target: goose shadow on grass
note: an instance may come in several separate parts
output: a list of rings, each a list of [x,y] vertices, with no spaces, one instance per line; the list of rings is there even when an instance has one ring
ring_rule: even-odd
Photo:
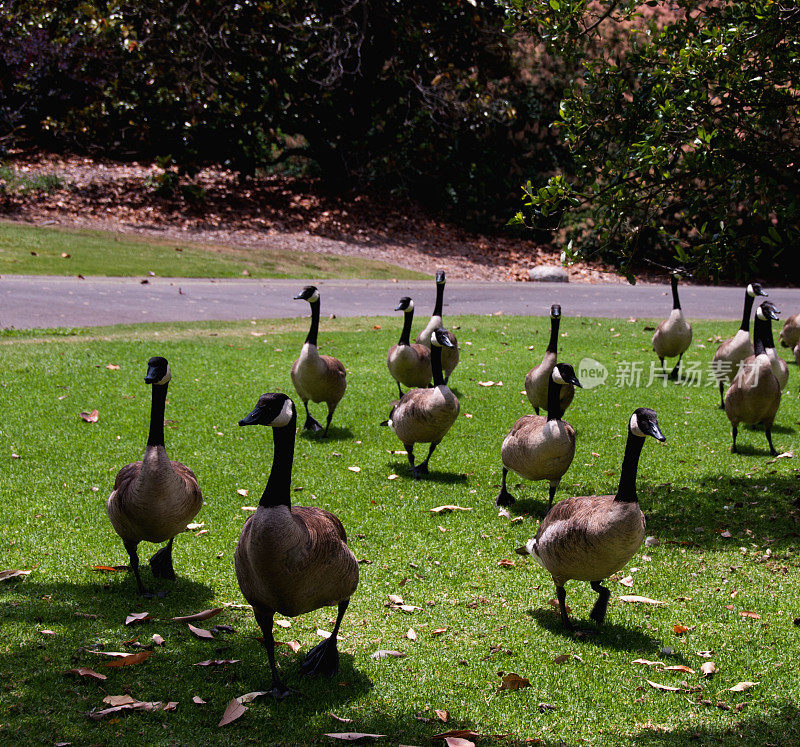
[[[423,483],[423,482],[443,484],[465,484],[468,480],[468,476],[464,473],[460,473],[440,471],[435,468],[430,468],[430,471],[422,476],[418,481],[413,478],[411,474],[411,468],[408,462],[401,462],[397,460],[392,460],[386,466],[402,478],[406,479],[414,483],[418,482]]]
[[[301,439],[311,442],[326,442],[352,440],[355,436],[349,426],[342,427],[331,424],[327,436],[323,437],[321,432],[316,433],[306,429],[300,428],[298,435]]]

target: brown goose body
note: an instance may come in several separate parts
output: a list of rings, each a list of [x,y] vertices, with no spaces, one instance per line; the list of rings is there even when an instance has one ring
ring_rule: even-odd
[[[624,567],[638,550],[645,538],[646,520],[637,502],[617,502],[614,495],[567,498],[555,505],[544,518],[530,546],[531,555],[552,575],[555,585],[561,587],[569,580],[595,581],[599,582]]]
[[[793,348],[800,344],[800,312],[787,318],[780,333],[781,344],[785,347]]]
[[[430,357],[430,349],[422,344],[412,343],[410,344],[397,344],[390,348],[387,359],[387,366],[393,378],[400,384],[410,387],[420,388],[428,386],[431,381],[432,375]]]
[[[170,539],[185,530],[186,526],[196,515],[202,506],[202,494],[193,471],[179,462],[168,460],[164,446],[148,446],[143,460],[128,464],[119,470],[115,481],[114,488],[107,501],[107,512],[112,525],[124,542],[131,543],[145,542],[160,543]]]
[[[337,605],[351,597],[357,586],[359,577],[357,560],[347,545],[347,538],[342,522],[333,514],[320,508],[277,506],[267,508],[259,507],[244,525],[235,553],[235,569],[240,588],[245,598],[251,605],[268,608],[288,617],[300,615],[325,606]]]
[[[521,476],[532,481],[545,480],[557,484],[567,471],[574,458],[575,448],[575,432],[571,425],[560,419],[548,420],[544,416],[528,415],[518,419],[504,440],[501,449],[501,457],[504,466]]]
[[[329,412],[333,412],[345,394],[346,388],[346,372],[343,364],[336,358],[326,355],[320,355],[316,345],[305,343],[298,358],[294,362],[291,369],[291,380],[302,401],[328,404]]]
[[[457,419],[460,409],[459,398],[444,384],[431,388],[410,390],[394,405],[390,417],[390,426],[403,444],[407,447],[419,443],[432,443],[437,444],[441,441]]]
[[[547,399],[548,381],[557,362],[557,353],[546,352],[541,363],[529,371],[525,379],[525,389],[528,399],[536,410],[547,408]],[[562,412],[566,410],[573,400],[575,391],[573,385],[564,385],[561,389],[559,400]]]
[[[788,365],[784,359],[778,355],[775,347],[770,347],[766,349],[766,353],[770,361],[771,367],[781,390],[785,389],[788,383],[789,373]]]
[[[447,381],[459,362],[460,356],[456,334],[449,333],[450,338],[455,346],[451,348],[444,348],[442,351],[442,361],[443,375]],[[430,348],[430,337],[435,329],[443,327],[443,321],[441,315],[433,315],[426,326],[416,339],[416,344],[422,345]],[[427,339],[427,345],[424,344]]]
[[[800,343],[798,343],[794,348],[793,352],[795,360],[798,366],[800,366]]]
[[[773,455],[778,454],[772,442],[771,431],[781,400],[781,387],[775,375],[765,345],[771,342],[771,319],[778,319],[777,312],[771,302],[763,302],[756,313],[755,330],[755,346],[756,354],[745,359],[724,397],[724,408],[732,427],[732,453],[737,451],[736,439],[740,423],[750,424],[763,423],[770,451]]]
[[[692,327],[685,318],[681,309],[673,309],[667,318],[659,324],[653,336],[652,341],[653,350],[660,359],[670,358],[682,356],[691,345],[692,337]]]
[[[739,329],[733,337],[726,340],[720,344],[713,357],[713,368],[715,376],[720,383],[730,385],[742,362],[755,354],[749,331]]]

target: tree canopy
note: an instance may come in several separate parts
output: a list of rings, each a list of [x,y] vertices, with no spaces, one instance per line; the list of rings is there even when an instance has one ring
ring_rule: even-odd
[[[550,0],[546,2],[520,2],[515,6],[516,22],[536,31],[552,50],[573,60],[574,76],[562,102],[557,125],[573,161],[545,182],[532,179],[525,186],[525,208],[515,222],[561,221],[566,233],[567,254],[582,256],[600,254],[631,268],[646,257],[692,265],[707,277],[765,275],[778,260],[783,271],[797,277],[800,263],[795,247],[800,235],[800,132],[798,116],[800,88],[800,6],[785,0],[755,0],[748,2],[585,2],[581,0]],[[618,31],[622,23],[628,30],[624,44],[619,42]]]

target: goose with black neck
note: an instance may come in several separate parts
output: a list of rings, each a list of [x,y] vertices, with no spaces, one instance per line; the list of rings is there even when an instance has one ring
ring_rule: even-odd
[[[571,365],[566,363],[557,363],[552,370],[548,387],[547,417],[536,415],[527,415],[518,419],[504,440],[501,448],[502,470],[502,484],[500,492],[495,501],[497,506],[508,506],[516,501],[506,488],[507,476],[509,469],[530,481],[547,480],[549,484],[549,496],[548,509],[552,506],[553,498],[561,479],[573,461],[575,450],[575,432],[571,425],[563,420],[563,413],[560,403],[560,395],[563,387],[568,385],[582,387]]]
[[[720,408],[724,410],[724,395],[725,387],[730,385],[744,359],[754,354],[753,344],[750,337],[750,318],[755,297],[768,295],[762,288],[759,283],[749,283],[746,288],[741,325],[734,336],[726,340],[719,345],[713,357],[712,366],[716,378],[718,382],[720,397]]]
[[[270,693],[279,700],[292,694],[278,674],[274,651],[273,622],[276,612],[291,618],[327,606],[338,606],[337,620],[330,636],[309,651],[301,666],[302,674],[333,676],[338,672],[339,662],[337,639],[342,620],[358,582],[358,562],[348,546],[346,532],[338,517],[324,509],[313,507],[295,507],[291,505],[291,480],[296,432],[296,411],[292,399],[281,393],[266,393],[259,398],[254,409],[239,421],[239,426],[262,425],[272,427],[274,447],[272,467],[265,489],[255,512],[245,523],[234,555],[235,571],[242,594],[253,608],[255,618],[262,631],[272,677]]]
[[[438,270],[435,277],[436,283],[436,298],[433,313],[427,325],[419,334],[415,342],[431,349],[431,334],[438,328],[443,328],[443,304],[446,281],[446,275],[444,270]],[[449,382],[449,378],[459,361],[459,351],[457,338],[453,333],[448,331],[449,337],[453,345],[442,350],[442,364],[445,383]]]
[[[570,580],[587,581],[599,596],[589,616],[600,628],[605,619],[610,592],[601,582],[626,565],[644,541],[646,521],[638,502],[636,483],[640,455],[647,435],[661,442],[666,440],[659,426],[656,413],[650,408],[637,408],[629,420],[627,439],[617,495],[575,497],[566,499],[553,506],[541,523],[535,537],[516,551],[523,556],[529,554],[551,574],[555,585],[563,628],[573,630],[566,608],[565,583]]]
[[[334,411],[345,394],[346,386],[346,372],[343,363],[333,356],[319,354],[317,342],[318,338],[320,311],[320,294],[316,286],[307,286],[293,299],[308,301],[311,311],[311,321],[310,328],[298,358],[293,364],[291,371],[292,382],[303,403],[306,413],[304,429],[317,433],[323,430],[319,422],[311,416],[308,407],[309,400],[315,403],[325,402],[328,409],[326,424],[322,437],[327,437]]]
[[[781,386],[773,371],[772,364],[766,350],[766,343],[772,339],[771,320],[778,320],[778,311],[771,302],[763,302],[756,312],[754,326],[755,345],[754,354],[744,359],[738,372],[724,398],[724,408],[732,427],[732,452],[737,453],[737,442],[738,427],[740,423],[752,425],[759,423],[763,424],[770,452],[774,457],[778,453],[772,442],[771,432],[781,399]]]
[[[671,287],[673,302],[673,307],[668,317],[659,324],[652,338],[652,347],[659,359],[662,369],[666,358],[678,357],[678,361],[668,376],[671,380],[679,377],[682,355],[688,350],[692,340],[692,328],[690,323],[686,320],[681,307],[678,290],[679,281],[685,277],[692,277],[684,269],[677,269],[671,272]]]
[[[418,388],[407,391],[393,407],[389,419],[383,423],[391,428],[403,444],[406,450],[414,479],[419,479],[421,475],[428,473],[428,463],[433,452],[457,419],[460,408],[459,400],[446,384],[443,376],[442,363],[442,350],[454,345],[448,331],[443,328],[438,328],[431,333],[431,360],[433,380],[433,388]],[[414,446],[418,443],[430,443],[428,455],[421,464],[415,465]]]
[[[409,296],[403,296],[394,311],[404,311],[404,322],[398,343],[390,348],[387,359],[387,366],[390,373],[397,383],[399,396],[403,396],[401,385],[414,388],[428,387],[432,379],[431,356],[430,348],[418,343],[410,343],[410,334],[414,313],[414,302]]]
[[[130,566],[134,573],[139,593],[149,595],[142,582],[139,569],[138,546],[141,541],[156,543],[168,541],[167,545],[156,552],[150,559],[151,570],[156,578],[175,579],[172,557],[173,538],[184,531],[188,522],[197,515],[202,505],[202,494],[195,475],[190,469],[179,462],[170,460],[166,453],[164,439],[164,418],[168,385],[172,376],[168,361],[162,357],[151,357],[144,382],[152,387],[150,422],[147,444],[143,460],[125,465],[117,474],[113,490],[107,501],[107,512],[113,527],[122,540],[130,559]]]
[[[525,388],[526,394],[538,416],[540,409],[546,409],[548,405],[548,388],[552,371],[557,362],[557,355],[560,323],[562,314],[561,305],[553,304],[550,311],[550,335],[548,345],[541,363],[530,370],[525,379]],[[566,410],[574,398],[575,387],[571,384],[567,384],[561,387],[559,398],[562,415]]]

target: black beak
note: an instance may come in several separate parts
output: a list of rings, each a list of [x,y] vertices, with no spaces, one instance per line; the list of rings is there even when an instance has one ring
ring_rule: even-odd
[[[293,300],[305,300],[303,293],[302,291],[301,293],[300,293],[293,297]]]
[[[759,288],[756,293],[756,295],[761,296],[768,297],[768,294],[759,287]]]
[[[641,423],[640,428],[649,435],[661,442],[666,441],[666,438],[660,429],[657,423],[651,423],[647,422],[643,428]]]
[[[240,420],[238,424],[239,426],[254,425],[259,423],[260,419],[261,411],[261,407],[256,407],[253,411]]]
[[[573,375],[567,379],[567,382],[576,386],[580,388],[583,388],[577,377]]]
[[[157,367],[149,367],[146,375],[144,380],[146,384],[153,384],[160,380],[161,377],[159,377]]]
[[[779,320],[779,316],[780,312],[779,310],[773,308],[769,308],[768,313],[769,317],[773,320]]]
[[[405,310],[403,306],[402,305],[398,305],[394,310],[396,311],[401,310]]]

